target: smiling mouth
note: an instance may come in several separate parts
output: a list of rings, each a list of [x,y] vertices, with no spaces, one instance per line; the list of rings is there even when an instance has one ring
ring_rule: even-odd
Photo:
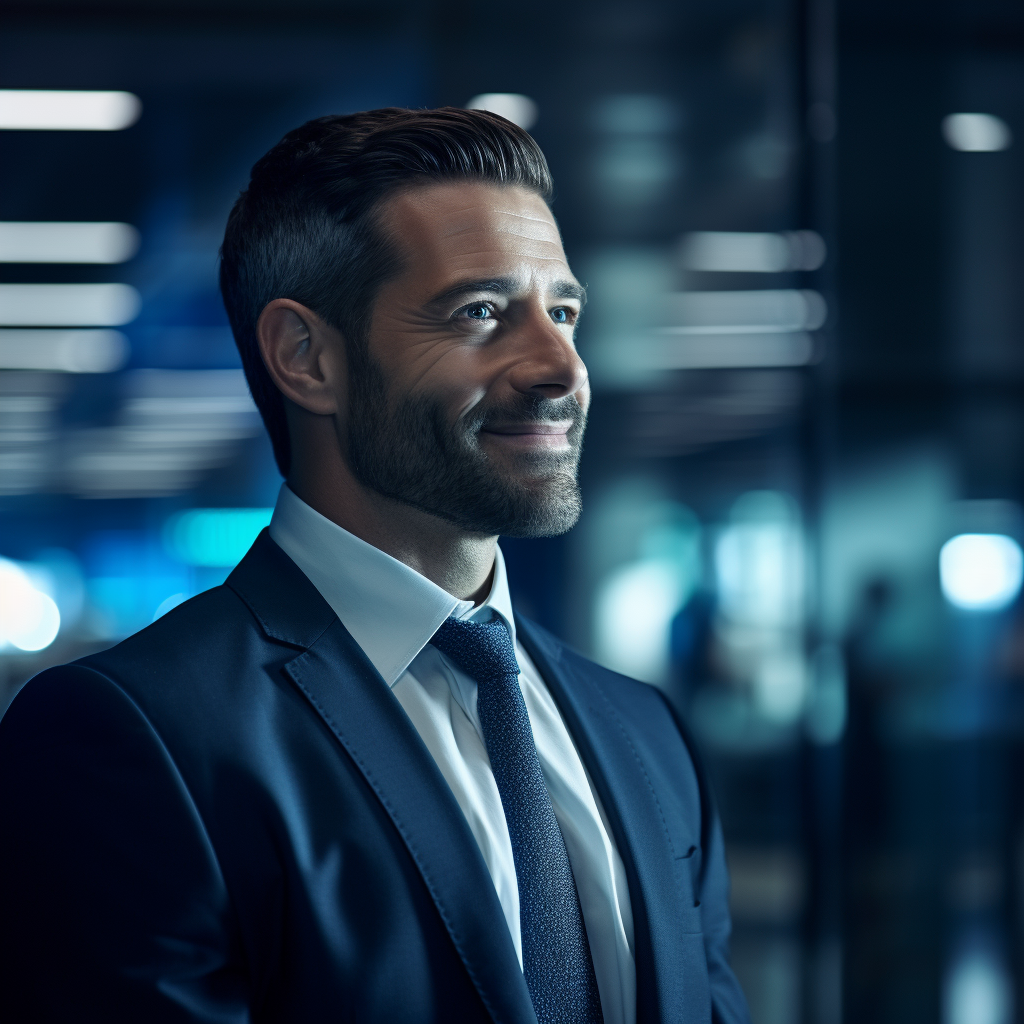
[[[570,444],[568,437],[574,422],[567,420],[554,422],[535,422],[491,425],[481,428],[480,434],[504,446],[515,448],[544,449],[568,448]]]

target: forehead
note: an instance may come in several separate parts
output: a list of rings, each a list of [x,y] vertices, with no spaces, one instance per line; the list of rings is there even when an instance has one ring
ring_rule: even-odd
[[[544,200],[528,189],[477,182],[451,182],[421,186],[388,199],[382,210],[382,224],[404,251],[406,276],[429,278],[432,284],[455,278],[485,278],[504,276],[564,279],[569,272],[558,229]]]

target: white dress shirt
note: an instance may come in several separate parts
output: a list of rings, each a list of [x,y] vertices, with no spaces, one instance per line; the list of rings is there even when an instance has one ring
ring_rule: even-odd
[[[285,485],[281,489],[269,530],[271,536],[317,588],[400,702],[448,783],[476,839],[495,887],[521,966],[522,954],[518,889],[510,838],[477,713],[477,685],[428,642],[448,616],[484,621],[498,616],[510,630],[520,668],[520,681],[545,781],[569,856],[585,922],[606,1024],[634,1024],[636,1013],[633,919],[624,868],[603,810],[555,702],[529,656],[517,640],[503,558],[498,548],[490,594],[480,607],[454,597],[412,569],[330,521],[302,501]]]

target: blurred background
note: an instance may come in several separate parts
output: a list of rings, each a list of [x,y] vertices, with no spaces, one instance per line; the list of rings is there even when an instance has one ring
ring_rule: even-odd
[[[1024,564],[1024,205],[1024,9],[1009,0],[528,0],[497,6],[474,0],[5,0],[0,46],[0,711],[35,671],[110,645],[225,576],[269,517],[280,481],[244,382],[216,286],[217,251],[227,213],[251,166],[286,130],[316,115],[384,106],[484,106],[527,126],[548,154],[557,185],[555,209],[575,271],[592,293],[579,339],[596,395],[583,467],[585,516],[565,539],[503,543],[519,607],[601,662],[662,687],[685,713],[718,793],[733,880],[734,960],[757,1024],[866,1022],[1000,1024],[1024,1020]]]

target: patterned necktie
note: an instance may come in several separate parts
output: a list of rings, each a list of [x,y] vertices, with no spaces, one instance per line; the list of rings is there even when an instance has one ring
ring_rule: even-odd
[[[589,944],[567,852],[542,773],[525,703],[518,681],[519,668],[509,632],[500,620],[483,623],[447,618],[430,642],[478,684],[478,711],[488,754],[507,823],[518,882],[524,975],[540,1024],[602,1024],[603,1018]]]

